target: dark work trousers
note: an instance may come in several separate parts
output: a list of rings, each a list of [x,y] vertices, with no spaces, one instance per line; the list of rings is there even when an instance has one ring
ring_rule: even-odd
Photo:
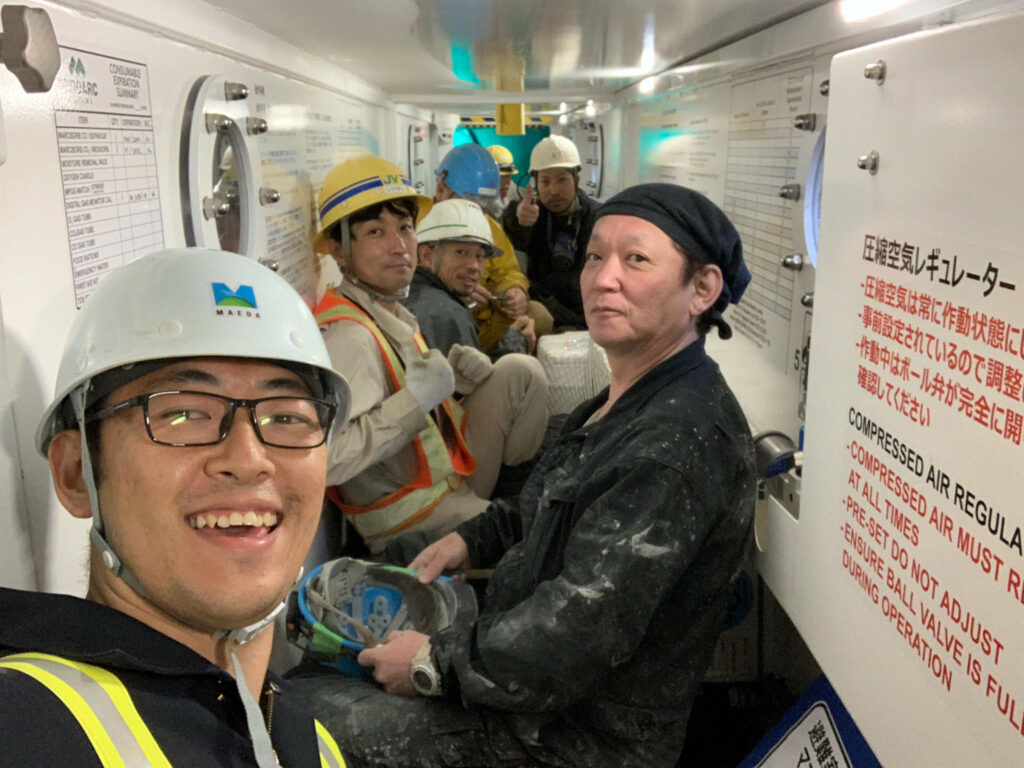
[[[320,721],[335,738],[349,768],[514,768],[542,765],[531,760],[520,743],[507,729],[499,717],[488,717],[467,709],[458,703],[431,697],[405,697],[388,694],[371,681],[353,679],[329,670],[313,670],[308,667],[294,672],[290,682],[299,693],[304,696]]]

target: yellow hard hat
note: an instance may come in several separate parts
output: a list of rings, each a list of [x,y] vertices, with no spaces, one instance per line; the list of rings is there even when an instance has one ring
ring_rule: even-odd
[[[487,147],[487,150],[498,165],[501,175],[513,175],[516,171],[513,154],[504,146],[495,144]]]
[[[329,253],[327,232],[338,222],[359,211],[387,201],[411,197],[420,206],[432,202],[431,198],[418,194],[412,186],[408,176],[395,164],[374,156],[367,155],[341,162],[328,173],[321,188],[318,201],[319,229],[313,240],[314,250],[320,253]]]

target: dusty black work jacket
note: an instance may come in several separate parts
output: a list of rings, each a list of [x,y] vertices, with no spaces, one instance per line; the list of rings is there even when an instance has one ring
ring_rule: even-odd
[[[596,424],[584,423],[606,400],[607,392],[575,410],[556,444],[545,452],[527,482],[515,509],[499,502],[457,529],[466,540],[474,567],[496,566],[477,622],[444,629],[433,641],[447,690],[457,689],[466,705],[499,715],[537,760],[549,765],[606,766],[673,766],[681,749],[687,718],[722,626],[733,583],[748,550],[755,497],[755,465],[750,431],[740,408],[701,339],[644,375]]]
[[[557,216],[541,204],[539,220],[530,227],[520,227],[517,217],[517,205],[509,204],[502,216],[501,224],[513,245],[527,254],[527,276],[530,281],[530,296],[543,304],[552,314],[556,328],[586,328],[580,285],[580,274],[584,265],[587,247],[600,203],[586,194],[583,190],[577,190],[577,211],[567,216]],[[572,258],[571,263],[561,263],[553,258],[552,247],[562,232],[571,244]]]
[[[0,656],[25,651],[44,652],[102,667],[114,673],[126,686],[138,712],[173,766],[234,766],[252,768],[255,764],[244,711],[232,677],[183,645],[119,611],[75,597],[0,589]],[[0,766],[15,768],[93,768],[101,765],[84,732],[65,705],[39,683],[21,672],[0,669]],[[321,766],[314,722],[305,702],[276,677],[267,684],[273,687],[273,706],[270,729],[273,746],[284,768]],[[266,691],[260,701],[268,711]]]

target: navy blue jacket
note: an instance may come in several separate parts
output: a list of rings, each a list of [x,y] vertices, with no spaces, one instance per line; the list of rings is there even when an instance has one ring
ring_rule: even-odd
[[[244,711],[233,677],[180,643],[117,610],[74,597],[0,588],[0,655],[30,651],[47,653],[106,668],[124,683],[142,719],[173,766],[234,766],[251,768],[255,763]],[[0,668],[0,764],[4,768],[97,768],[101,765],[83,730],[66,707],[47,688],[21,672]],[[304,700],[283,681],[269,676],[260,702],[269,716],[271,740],[283,766],[317,768],[321,765],[313,719]]]

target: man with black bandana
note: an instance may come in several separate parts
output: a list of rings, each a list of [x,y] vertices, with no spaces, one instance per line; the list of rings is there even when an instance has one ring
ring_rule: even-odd
[[[508,205],[502,216],[502,226],[515,248],[527,254],[527,275],[531,284],[531,295],[546,307],[554,319],[555,331],[586,328],[579,280],[587,245],[599,203],[578,187],[581,163],[578,151],[571,140],[562,136],[550,136],[540,141],[531,152],[530,172],[534,182],[518,205]]]
[[[705,353],[703,336],[714,326],[724,340],[732,335],[722,311],[740,298],[750,278],[737,232],[720,208],[698,193],[672,184],[645,184],[622,191],[599,209],[580,282],[586,317],[593,339],[608,352],[611,386],[571,414],[556,442],[543,454],[514,506],[500,501],[416,555],[411,564],[426,583],[445,571],[495,567],[477,619],[455,622],[429,638],[417,632],[394,632],[379,646],[362,651],[358,658],[392,697],[363,682],[341,682],[324,674],[296,680],[332,733],[347,746],[350,765],[598,766],[674,766],[682,749],[688,717],[722,627],[734,582],[748,551],[756,490],[754,454],[748,424],[717,366]],[[400,539],[388,550],[395,556],[415,542]]]

